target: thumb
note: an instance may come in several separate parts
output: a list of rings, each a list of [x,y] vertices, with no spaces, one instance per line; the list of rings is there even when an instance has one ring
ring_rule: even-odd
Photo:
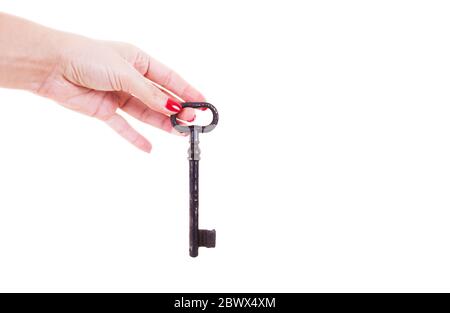
[[[118,91],[122,91],[132,95],[137,98],[151,109],[167,115],[171,115],[180,112],[182,108],[181,104],[176,101],[163,92],[150,81],[141,74],[133,67],[124,61],[124,69],[119,73],[117,78],[119,89]]]

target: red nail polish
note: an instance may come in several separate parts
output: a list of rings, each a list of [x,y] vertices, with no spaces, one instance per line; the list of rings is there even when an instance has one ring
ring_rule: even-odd
[[[188,120],[187,122],[191,123],[192,122],[196,119],[196,118],[195,114],[192,119]]]
[[[200,109],[201,111],[205,111],[209,108],[203,107],[201,107]]]
[[[166,109],[168,109],[170,111],[177,113],[181,111],[182,107],[179,103],[175,101],[170,98],[169,98],[166,103]]]

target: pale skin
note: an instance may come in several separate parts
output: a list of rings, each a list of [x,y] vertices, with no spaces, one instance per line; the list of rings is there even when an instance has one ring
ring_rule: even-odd
[[[169,116],[180,111],[179,117],[181,121],[192,122],[196,117],[193,109],[181,109],[179,103],[183,101],[205,101],[204,96],[175,72],[136,47],[125,43],[102,41],[54,30],[11,15],[0,13],[0,87],[22,89],[53,100],[67,108],[96,118],[105,123],[131,144],[146,152],[150,152],[152,148],[151,143],[131,126],[123,116],[123,112],[143,122],[173,134],[178,134],[171,125]]]

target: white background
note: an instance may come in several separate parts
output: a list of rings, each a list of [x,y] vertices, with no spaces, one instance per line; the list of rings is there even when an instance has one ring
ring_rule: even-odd
[[[97,38],[131,42],[177,70],[219,108],[221,120],[215,131],[201,137],[202,158],[201,165],[200,221],[202,228],[217,228],[217,249],[202,249],[197,259],[188,258],[188,185],[187,138],[174,137],[133,120],[133,124],[152,141],[154,148],[150,156],[132,147],[99,121],[68,111],[52,102],[21,91],[0,90],[0,289],[10,291],[282,291],[411,291],[450,290],[450,193],[450,103],[450,5],[445,1],[39,1],[1,1],[0,10],[30,19],[48,26]]]

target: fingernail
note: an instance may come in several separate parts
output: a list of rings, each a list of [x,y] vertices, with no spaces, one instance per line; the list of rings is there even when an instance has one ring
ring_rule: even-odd
[[[177,113],[181,111],[182,107],[179,103],[175,101],[170,98],[169,98],[166,103],[166,109],[168,109],[170,111]]]
[[[195,114],[192,118],[192,119],[186,121],[190,123],[192,122],[196,119],[196,115]]]
[[[201,111],[205,111],[209,108],[203,107],[201,107],[200,109]]]

